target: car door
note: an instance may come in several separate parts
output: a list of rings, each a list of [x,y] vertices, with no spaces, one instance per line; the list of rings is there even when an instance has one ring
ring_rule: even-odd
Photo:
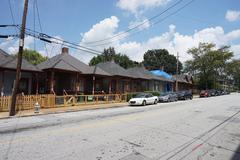
[[[149,100],[150,98],[148,94],[146,94],[145,97],[146,103],[149,104]]]
[[[148,100],[149,98],[149,104],[153,104],[155,99],[154,100],[154,96],[152,94],[148,94],[149,96]]]

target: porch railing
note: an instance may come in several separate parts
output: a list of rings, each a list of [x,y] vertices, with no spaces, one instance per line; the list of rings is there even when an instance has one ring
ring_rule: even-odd
[[[72,106],[89,105],[100,104],[113,103],[126,102],[127,100],[127,94],[109,94],[89,95],[67,95],[59,96],[52,94],[43,94],[39,95],[27,95],[23,96],[21,95],[17,96],[17,100],[16,109],[19,110],[25,110],[34,109],[34,106],[37,101],[40,104],[41,108],[45,108],[66,107]],[[9,111],[9,109],[11,102],[11,96],[2,96],[4,97],[0,97],[0,112],[4,112]]]

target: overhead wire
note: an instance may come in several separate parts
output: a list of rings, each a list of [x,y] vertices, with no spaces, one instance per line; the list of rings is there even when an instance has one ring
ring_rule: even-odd
[[[16,25],[15,20],[12,8],[11,0],[8,0],[9,7],[12,21],[13,25],[17,26]],[[14,26],[16,34],[18,34],[16,26],[15,28]]]
[[[133,30],[138,28],[143,25],[157,18],[169,10],[173,8],[182,2],[184,0],[178,0],[178,1],[163,11],[150,18],[145,20],[141,23],[136,25],[131,28],[127,29],[127,30],[114,35],[114,36],[99,40],[89,42],[85,42],[85,44],[91,44],[95,43],[109,40],[122,35],[127,33]]]
[[[49,39],[50,39],[50,41],[55,42],[51,40],[53,40],[61,41],[61,42],[65,44],[65,43],[68,44],[72,45],[76,47],[82,48],[86,50],[89,50],[93,52],[100,53],[101,55],[102,51],[100,51],[90,48],[84,46],[71,42],[58,38],[48,35],[47,34],[36,31],[35,32],[39,34],[37,35],[42,38]],[[31,34],[31,36],[34,32],[33,30],[28,28],[26,28],[26,32],[27,34]]]
[[[33,0],[33,29],[35,32],[35,0]],[[36,38],[34,36],[34,50],[36,50]]]
[[[96,55],[102,54],[102,52],[98,51],[100,52],[95,52],[87,49],[81,48],[82,47],[72,45],[68,43],[65,43],[65,41],[61,40],[61,42],[57,41],[49,40],[50,39],[45,39],[45,38],[38,35],[34,35],[33,33],[28,32],[24,33],[29,36],[31,36],[43,41],[50,43],[60,44],[60,45],[75,49],[83,51]]]
[[[93,52],[98,54],[102,54],[102,51],[99,51],[88,47],[93,47],[100,46],[113,43],[114,41],[102,44],[100,44],[92,46],[87,47],[71,42],[63,40],[59,38],[53,37],[46,34],[42,33],[42,27],[40,18],[38,9],[37,0],[34,1],[34,6],[36,6],[36,9],[38,17],[39,25],[41,32],[36,31],[35,29],[33,30],[26,28],[26,33],[30,35],[34,34],[34,37],[39,37],[38,38],[38,39],[41,37],[44,42],[46,51],[47,51],[46,42],[48,41],[44,41],[43,38],[51,39],[52,44],[56,42],[52,39],[63,42],[60,44],[64,44],[65,43],[69,45],[67,46],[73,46],[75,47],[70,47],[75,49],[78,48],[78,49],[80,48],[85,51],[89,50],[87,51]],[[192,0],[186,4],[175,11],[171,13],[163,18],[151,24],[151,28],[152,27],[157,24],[163,21],[169,17],[172,16],[177,13],[181,10],[186,7],[195,0]],[[184,0],[180,0],[176,2],[176,3],[165,10],[157,15],[154,16],[149,19],[151,20],[159,16],[167,11],[172,8],[179,4],[179,3],[183,1]],[[143,32],[143,30],[138,30],[140,31],[136,32],[133,34],[128,35],[128,37],[133,36],[140,32]],[[138,25],[134,27],[136,28],[138,28],[136,27],[141,25],[140,24]],[[35,34],[35,33],[40,34],[37,36]],[[134,26],[133,28],[130,29],[133,30]],[[115,37],[117,36],[116,34]]]
[[[195,1],[196,0],[192,0],[190,1],[175,11],[171,13],[159,20],[151,24],[150,23],[150,27],[153,27],[157,24],[164,21],[165,20],[170,17],[176,14],[183,9]],[[126,37],[119,37],[121,38],[112,41],[100,44],[93,45],[89,45],[89,47],[94,47],[101,46],[109,44],[111,44],[124,38]],[[127,38],[134,36],[141,32],[145,31],[147,29],[142,29],[144,30],[140,30],[136,32],[135,32],[132,34],[127,35]]]
[[[38,5],[38,0],[34,0],[37,13],[37,15],[39,26],[41,32],[43,32],[41,21],[40,16]],[[47,58],[49,56],[49,52],[48,51],[46,42],[44,42],[44,47],[46,51],[47,55]]]

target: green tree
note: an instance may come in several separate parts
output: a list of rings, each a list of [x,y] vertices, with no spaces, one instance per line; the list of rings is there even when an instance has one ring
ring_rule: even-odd
[[[137,63],[139,62],[137,62],[130,60],[128,56],[126,55],[125,55],[118,53],[117,55],[113,47],[111,47],[107,49],[104,49],[103,54],[93,57],[88,64],[92,66],[102,62],[105,62],[113,60],[122,67],[126,69],[129,68],[133,67],[139,64]]]
[[[232,61],[227,63],[226,70],[229,76],[233,78],[234,80],[235,85],[238,89],[239,91],[240,89],[240,59],[236,60],[236,59]]]
[[[36,65],[48,59],[48,58],[41,55],[41,54],[34,50],[25,49],[23,52],[23,58],[25,59],[34,65]],[[18,54],[14,55],[14,56],[18,56],[16,55]]]
[[[143,59],[144,57],[143,63],[145,67],[149,70],[160,69],[165,69],[163,70],[171,74],[176,74],[176,70],[177,58],[173,55],[169,54],[169,52],[165,49],[157,49],[153,50],[149,50],[145,53]],[[179,60],[179,74],[182,69],[182,64]]]
[[[185,62],[185,71],[186,71],[193,74],[198,80],[198,85],[199,89],[206,89],[217,88],[219,79],[226,80],[227,76],[226,75],[226,67],[227,61],[231,59],[233,55],[233,53],[229,50],[230,46],[224,46],[218,49],[217,50],[215,44],[209,43],[199,43],[198,47],[195,47],[188,50],[188,53],[192,55],[193,59]]]

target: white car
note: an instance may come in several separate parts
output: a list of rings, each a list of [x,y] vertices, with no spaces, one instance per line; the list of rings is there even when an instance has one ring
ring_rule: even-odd
[[[129,101],[129,105],[141,105],[145,106],[147,104],[157,104],[158,102],[158,97],[156,96],[154,96],[150,93],[141,93],[137,94],[133,99],[132,97]]]

